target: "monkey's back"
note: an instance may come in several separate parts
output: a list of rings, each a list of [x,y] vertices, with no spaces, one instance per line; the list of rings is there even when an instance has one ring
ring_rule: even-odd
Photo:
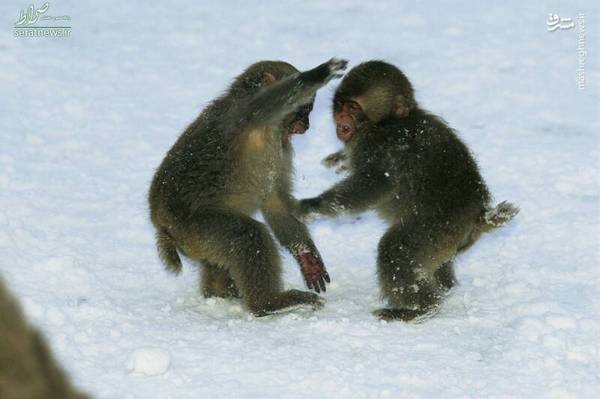
[[[222,128],[215,123],[209,107],[191,124],[187,127],[168,152],[155,173],[150,189],[149,196],[150,208],[153,221],[156,215],[168,213],[179,218],[186,218],[197,208],[205,204],[217,203],[223,191],[223,187],[228,187],[227,182],[231,167],[232,147],[235,143],[234,136],[224,137]]]
[[[451,129],[440,119],[423,111],[418,111],[407,118],[390,120],[385,126],[385,134],[376,134],[376,140],[383,141],[379,147],[387,150],[380,154],[382,167],[381,171],[388,176],[393,192],[379,207],[379,212],[388,220],[391,216],[417,214],[430,217],[444,222],[464,218],[476,220],[483,213],[491,198],[474,158],[466,146]],[[406,209],[406,204],[410,204],[410,209]]]
[[[187,128],[168,152],[155,174],[150,190],[149,197],[151,217],[155,225],[172,224],[173,219],[183,220],[191,216],[199,209],[209,207],[215,208],[224,207],[233,208],[250,215],[259,208],[286,168],[276,167],[282,164],[283,157],[281,144],[274,141],[275,135],[266,129],[242,132],[214,121],[226,119],[222,115],[217,118],[212,115],[215,111],[209,107]]]

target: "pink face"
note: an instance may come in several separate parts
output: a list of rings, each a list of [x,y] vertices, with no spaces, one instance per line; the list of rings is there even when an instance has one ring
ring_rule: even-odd
[[[290,125],[289,129],[289,133],[292,134],[304,134],[308,128],[308,126],[301,120],[296,120]]]
[[[342,101],[336,106],[335,114],[336,132],[338,139],[345,143],[350,141],[357,130],[359,117],[363,112],[362,108],[358,102],[350,99]]]
[[[288,132],[291,134],[303,134],[307,131],[310,126],[309,120],[309,116],[314,104],[310,103],[300,108],[299,108],[294,117],[294,119],[291,123],[288,128]]]

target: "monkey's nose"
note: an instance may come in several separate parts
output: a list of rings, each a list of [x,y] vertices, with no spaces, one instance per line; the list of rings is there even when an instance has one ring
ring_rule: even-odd
[[[348,134],[351,130],[351,129],[350,125],[341,123],[340,123],[336,125],[338,131],[344,134]]]
[[[301,120],[297,120],[292,124],[291,129],[291,133],[294,134],[304,134],[309,127],[309,123]]]

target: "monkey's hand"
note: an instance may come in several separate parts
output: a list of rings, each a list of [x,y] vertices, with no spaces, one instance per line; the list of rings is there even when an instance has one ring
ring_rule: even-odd
[[[296,252],[295,257],[301,268],[302,273],[305,279],[306,284],[309,289],[314,289],[317,293],[326,292],[326,283],[330,283],[330,278],[321,259],[309,250],[304,248],[301,248]]]
[[[348,62],[347,60],[335,58],[331,58],[327,63],[330,75],[328,79],[329,80],[336,78],[340,78],[344,75],[343,74],[342,72],[346,69]]]
[[[333,58],[328,61],[320,65],[313,69],[303,73],[302,76],[303,81],[316,83],[320,85],[323,85],[333,79],[339,78],[343,76],[342,72],[346,69],[348,62],[347,60]]]
[[[335,173],[338,174],[346,173],[349,169],[349,167],[344,163],[342,163],[336,168]]]
[[[346,156],[345,155],[342,151],[338,151],[327,156],[321,161],[321,164],[328,168],[330,168],[334,167],[338,165],[345,160]]]
[[[347,160],[347,154],[342,150],[331,154],[324,158],[321,162],[325,167],[330,168],[335,168],[335,173],[340,174],[345,172],[349,170],[346,160]]]

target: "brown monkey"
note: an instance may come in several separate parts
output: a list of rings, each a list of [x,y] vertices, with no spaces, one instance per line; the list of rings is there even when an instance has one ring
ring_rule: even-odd
[[[54,358],[41,334],[27,324],[16,301],[12,298],[0,278],[0,399],[45,399],[49,398],[84,399],[88,396],[77,391],[70,383],[63,370]]]
[[[205,296],[241,296],[248,310],[260,316],[299,304],[308,304],[318,308],[322,303],[317,295],[297,290],[282,291],[280,260],[277,248],[266,226],[251,217],[259,209],[279,241],[298,261],[308,287],[323,292],[329,276],[305,225],[298,221],[290,212],[297,202],[291,195],[292,153],[289,135],[304,132],[308,127],[308,118],[316,91],[346,68],[346,61],[333,59],[313,69],[301,73],[288,63],[275,61],[257,62],[236,78],[226,93],[210,104],[184,132],[167,154],[156,173],[149,192],[151,219],[156,231],[159,253],[168,270],[178,274],[182,267],[179,253],[202,263],[202,285]]]
[[[473,244],[482,233],[504,224],[514,217],[519,209],[504,201],[493,209],[490,205],[491,197],[478,169],[476,162],[465,145],[443,120],[421,109],[415,100],[411,84],[405,75],[393,65],[380,61],[369,61],[354,67],[343,79],[334,96],[333,105],[337,136],[345,145],[344,150],[326,157],[324,163],[329,166],[341,165],[349,169],[349,176],[317,197],[300,201],[299,212],[301,216],[314,213],[332,216],[342,212],[358,213],[373,208],[390,226],[379,242],[377,263],[380,288],[390,307],[374,312],[378,317],[385,320],[398,319],[407,321],[432,313],[439,305],[444,294],[455,282],[452,262],[456,255]]]

